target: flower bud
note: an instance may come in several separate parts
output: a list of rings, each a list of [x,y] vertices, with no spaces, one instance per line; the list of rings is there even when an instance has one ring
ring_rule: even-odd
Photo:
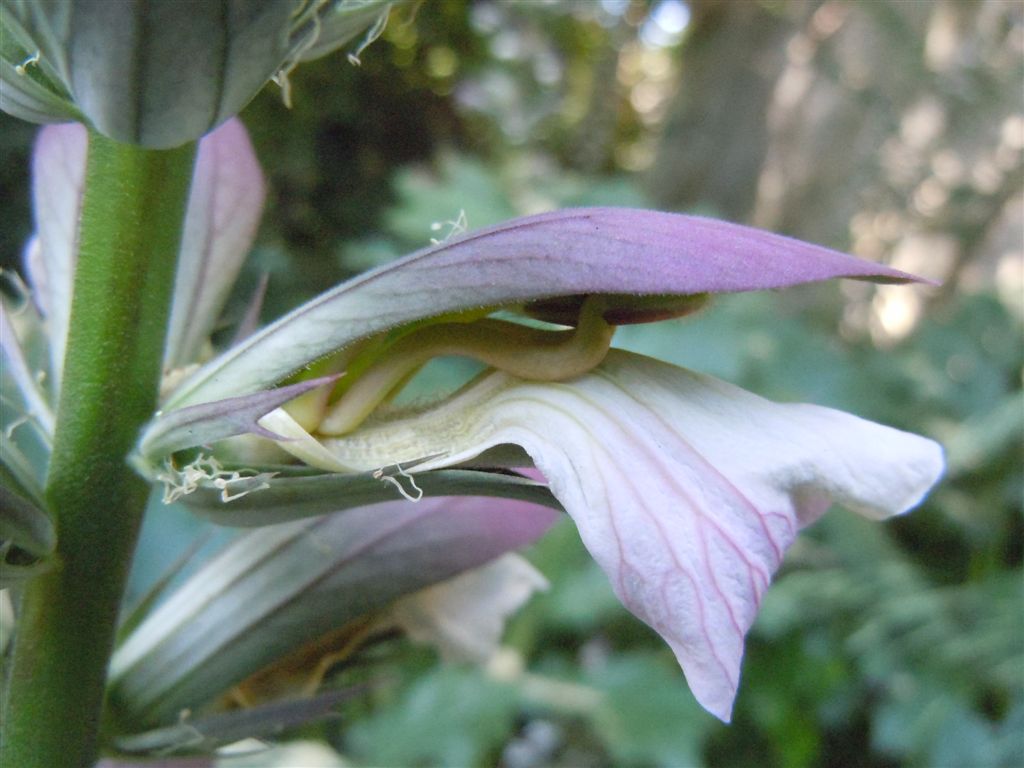
[[[370,27],[372,36],[378,34],[393,0],[155,0],[143,3],[126,0],[2,0],[0,64],[0,109],[36,123],[80,118],[110,138],[154,148],[170,148],[196,139],[239,112],[271,78],[283,80],[298,61],[329,53]]]

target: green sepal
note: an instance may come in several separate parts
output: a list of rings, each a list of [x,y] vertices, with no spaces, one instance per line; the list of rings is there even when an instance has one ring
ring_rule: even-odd
[[[208,753],[222,746],[244,739],[279,733],[283,729],[314,722],[335,716],[332,710],[338,704],[366,689],[362,686],[354,686],[341,690],[328,692],[309,699],[283,701],[241,710],[212,714],[192,720],[183,720],[176,724],[118,738],[115,745],[123,752],[165,755],[187,753]]]
[[[246,528],[277,524],[336,512],[365,505],[402,499],[401,485],[407,498],[442,496],[482,496],[527,501],[557,509],[562,508],[546,485],[514,473],[465,469],[444,469],[409,475],[404,472],[412,467],[408,464],[401,467],[394,465],[377,471],[352,474],[322,473],[312,469],[295,467],[261,467],[261,475],[233,480],[228,488],[209,480],[203,481],[196,490],[180,500],[194,513],[218,525]],[[280,473],[267,480],[267,470]],[[230,466],[225,470],[241,470]]]

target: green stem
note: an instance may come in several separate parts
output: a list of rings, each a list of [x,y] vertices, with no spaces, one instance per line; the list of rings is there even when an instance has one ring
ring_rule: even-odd
[[[125,583],[150,488],[125,463],[138,433],[155,408],[176,260],[196,145],[168,151],[154,151],[117,143],[91,132],[68,343],[46,497],[56,519],[58,542],[56,567],[28,584],[23,595],[11,672],[0,762],[4,768],[49,768],[92,765],[97,755],[106,672]]]

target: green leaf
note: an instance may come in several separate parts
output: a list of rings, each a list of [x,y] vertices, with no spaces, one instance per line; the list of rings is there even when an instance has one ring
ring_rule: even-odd
[[[484,760],[499,748],[512,730],[517,709],[517,694],[511,686],[494,681],[473,668],[441,667],[431,671],[414,684],[395,707],[379,711],[372,716],[353,724],[346,735],[353,751],[364,760],[376,765],[428,765],[469,767],[493,761]]]
[[[975,412],[972,417],[961,423],[946,444],[950,479],[970,473],[993,461],[1004,452],[1020,449],[1020,437],[1024,432],[1024,395],[1019,391],[999,399],[987,410]]]
[[[632,765],[697,768],[703,764],[701,744],[707,733],[715,724],[711,717],[696,704],[674,662],[670,657],[639,653],[634,653],[615,658],[590,674],[590,683],[605,693],[594,715],[594,729],[612,755],[613,764],[620,766]]]

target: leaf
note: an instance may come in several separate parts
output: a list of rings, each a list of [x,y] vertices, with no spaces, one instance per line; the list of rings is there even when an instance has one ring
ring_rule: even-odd
[[[704,764],[702,743],[714,721],[694,705],[686,695],[682,681],[672,675],[669,666],[652,655],[633,652],[611,660],[607,665],[594,669],[588,674],[589,682],[603,694],[593,715],[593,730],[607,747],[615,765],[645,765],[696,768]]]
[[[482,764],[484,756],[500,747],[512,729],[517,709],[517,696],[514,687],[489,679],[474,668],[440,667],[421,678],[407,691],[397,706],[353,724],[346,735],[356,754],[366,762],[376,765],[413,765],[472,766]]]

